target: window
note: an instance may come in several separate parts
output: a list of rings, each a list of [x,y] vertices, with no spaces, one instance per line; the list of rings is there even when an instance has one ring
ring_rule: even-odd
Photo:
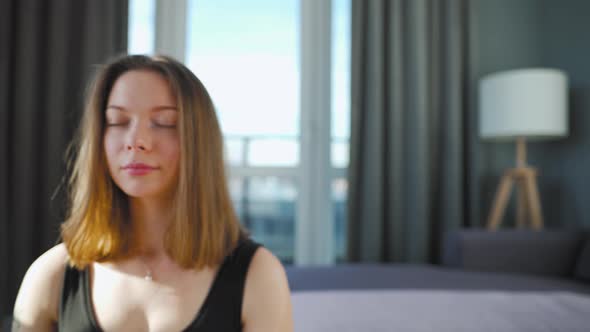
[[[345,244],[346,168],[348,164],[349,110],[349,96],[350,0],[333,0],[324,17],[309,14],[318,11],[308,6],[326,6],[330,1],[302,0],[251,0],[246,2],[237,0],[174,0],[165,2],[168,7],[176,5],[186,9],[186,38],[183,61],[201,80],[207,88],[215,104],[225,140],[226,159],[230,167],[229,186],[233,201],[241,221],[252,233],[253,237],[272,251],[285,263],[297,262],[306,263],[326,262],[315,258],[317,251],[327,250],[317,245],[318,239],[307,239],[306,234],[315,234],[322,224],[331,225],[332,247],[329,251],[327,263],[343,259]],[[326,109],[301,108],[308,95],[301,91],[302,78],[315,65],[302,61],[302,55],[312,50],[314,34],[301,35],[302,28],[320,26],[326,19],[328,23],[327,38],[332,41],[325,46],[331,65],[324,69],[330,93],[320,95],[330,107]],[[325,165],[312,167],[325,169],[329,177],[323,190],[331,197],[332,204],[324,204],[319,210],[330,210],[331,221],[304,220],[301,211],[307,212],[305,200],[319,190],[315,184],[301,180],[310,172],[305,162],[312,162],[316,141],[303,145],[307,136],[315,130],[328,133],[326,137],[330,155]],[[129,53],[169,53],[166,49],[158,50],[156,23],[163,24],[158,12],[158,0],[142,1],[142,9],[137,6],[138,0],[130,0]],[[316,113],[331,112],[331,121],[317,128],[317,123],[310,124]],[[297,246],[308,246],[316,250],[306,256],[297,250]],[[313,219],[313,213],[305,218]],[[144,28],[151,23],[151,29]],[[152,31],[151,37],[146,31]]]
[[[155,40],[155,0],[129,0],[128,39],[128,54],[148,54],[153,53]]]
[[[332,39],[331,102],[332,109],[331,136],[331,164],[335,171],[334,179],[332,181],[332,196],[334,213],[335,261],[344,261],[346,253],[346,223],[347,219],[346,206],[348,187],[346,172],[349,162],[350,114],[350,51],[351,47],[350,38],[350,25],[351,19],[350,15],[351,5],[350,0],[332,0]]]

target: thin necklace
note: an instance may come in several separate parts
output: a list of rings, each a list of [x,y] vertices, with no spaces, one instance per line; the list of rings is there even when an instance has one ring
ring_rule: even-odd
[[[150,269],[146,267],[146,275],[144,277],[145,280],[148,281],[153,281],[153,278],[152,273]]]
[[[151,270],[148,265],[144,261],[141,257],[138,257],[139,261],[141,262],[144,267],[145,271],[144,280],[149,281],[153,281],[153,275]]]

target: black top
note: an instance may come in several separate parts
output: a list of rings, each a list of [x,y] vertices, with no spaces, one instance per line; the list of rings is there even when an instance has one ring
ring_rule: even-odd
[[[242,302],[246,276],[250,262],[257,248],[261,245],[249,239],[244,239],[238,245],[234,251],[225,258],[218,271],[201,308],[191,323],[184,331],[204,332],[211,331],[242,331],[241,320]],[[89,269],[79,270],[67,265],[65,273],[59,312],[58,331],[69,332],[87,331],[92,332],[101,330],[98,325],[92,308],[89,283]]]

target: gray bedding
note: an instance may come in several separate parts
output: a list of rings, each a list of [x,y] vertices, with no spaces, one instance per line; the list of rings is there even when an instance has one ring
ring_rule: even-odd
[[[529,291],[523,292],[488,290],[409,290],[393,289],[381,290],[329,290],[301,291],[292,293],[293,312],[296,332],[353,332],[386,331],[428,332],[435,331],[520,332],[567,331],[575,332],[590,331],[590,295],[565,291]]]
[[[590,283],[578,282],[569,278],[540,277],[532,275],[469,271],[453,268],[448,268],[431,265],[405,264],[343,264],[327,267],[286,267],[290,285],[292,291],[363,289],[400,289],[465,290],[514,291],[564,291],[590,294]]]
[[[452,332],[534,332],[553,331],[590,332],[590,238],[586,239],[587,232],[553,231],[509,231],[489,232],[481,230],[464,230],[448,234],[445,243],[443,265],[386,263],[382,264],[362,263],[341,264],[333,266],[292,266],[286,268],[292,293],[296,332],[363,332],[367,331]]]

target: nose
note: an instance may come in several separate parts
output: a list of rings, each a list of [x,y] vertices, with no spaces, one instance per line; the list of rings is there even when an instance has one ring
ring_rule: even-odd
[[[138,123],[134,126],[135,128],[131,130],[126,141],[125,148],[129,151],[133,150],[140,151],[148,152],[152,150],[152,139],[148,129]]]

